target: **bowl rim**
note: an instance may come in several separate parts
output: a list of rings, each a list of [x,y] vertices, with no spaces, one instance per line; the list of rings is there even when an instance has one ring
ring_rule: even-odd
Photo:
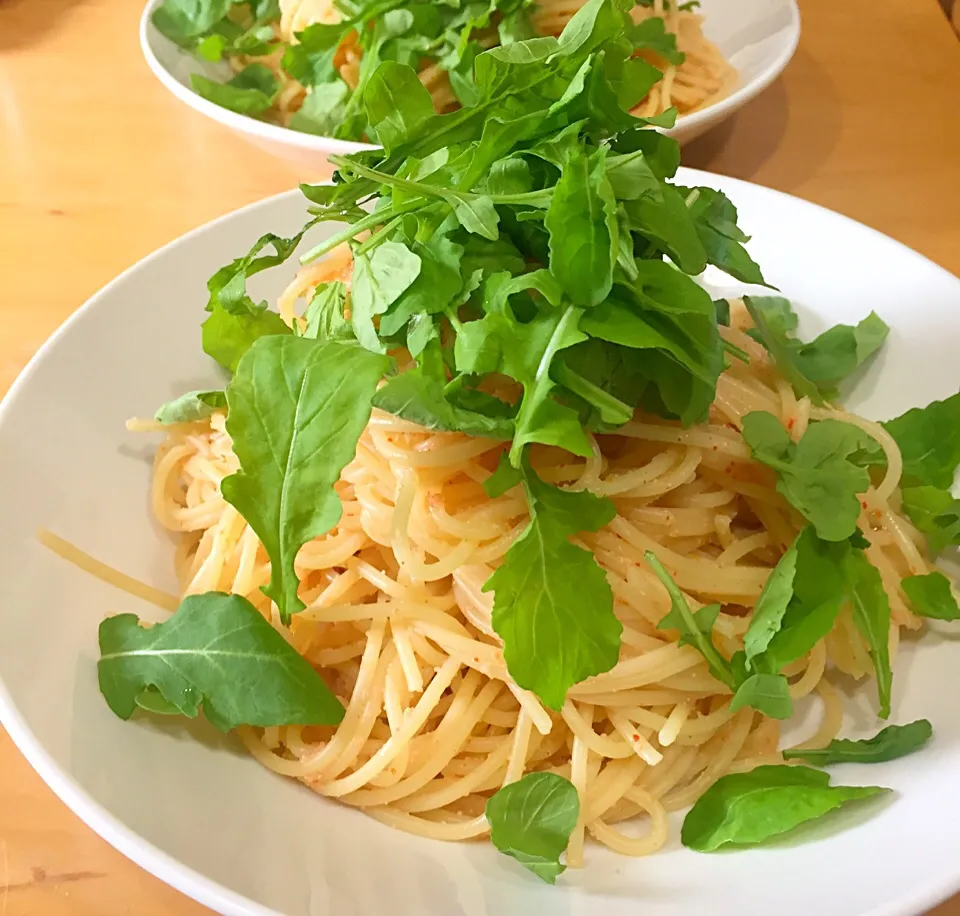
[[[152,24],[152,13],[164,0],[147,0],[140,18],[139,33],[141,51],[151,72],[177,99],[207,117],[233,130],[264,141],[325,155],[347,155],[361,151],[379,149],[376,145],[311,134],[258,120],[250,116],[237,113],[207,100],[179,81],[161,63],[154,51],[152,43],[154,34],[162,37]],[[785,69],[797,50],[801,31],[801,21],[798,0],[779,0],[789,12],[788,41],[777,56],[752,80],[711,105],[686,115],[679,116],[674,127],[669,129],[655,128],[671,136],[700,132],[724,119],[768,88]]]
[[[145,839],[110,812],[76,781],[67,768],[60,765],[47,750],[19,710],[0,673],[0,725],[7,733],[18,751],[53,792],[85,825],[120,853],[150,874],[216,913],[240,916],[281,916],[276,911],[236,892],[197,871]],[[68,336],[72,328],[105,297],[143,267],[182,246],[189,246],[195,238],[243,212],[269,209],[277,198],[299,194],[299,189],[291,189],[230,211],[202,224],[161,246],[129,266],[93,294],[61,323],[33,355],[0,400],[0,428],[16,398],[30,383],[59,341]]]
[[[106,809],[48,752],[13,700],[0,671],[0,726],[6,730],[17,749],[58,798],[90,829],[139,867],[199,903],[228,916],[281,916],[278,912],[230,889],[194,869],[147,840]],[[41,345],[0,400],[0,429],[20,392],[28,386],[56,346],[86,314],[142,268],[181,247],[189,247],[195,239],[242,214],[271,209],[282,200],[301,195],[295,187],[220,215],[172,240],[130,265],[86,300]],[[877,242],[895,246],[904,254],[924,262],[927,268],[960,283],[959,277],[921,253],[867,225],[828,208],[760,184],[683,166],[677,179],[714,186],[719,183],[727,189],[743,187],[758,191],[773,202],[784,199],[830,216],[833,220],[856,227]],[[914,888],[861,916],[918,916],[960,891],[960,864],[936,881]]]

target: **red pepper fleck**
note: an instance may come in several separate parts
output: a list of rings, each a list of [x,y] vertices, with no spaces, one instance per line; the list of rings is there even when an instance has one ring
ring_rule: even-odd
[[[861,505],[863,510],[866,510],[868,506],[867,502],[865,500],[861,500]]]
[[[633,741],[638,742],[639,742],[640,738],[641,737],[637,734],[634,734],[633,737]]]
[[[786,427],[787,431],[792,431],[794,427],[795,423],[795,419],[791,417],[788,421]]]

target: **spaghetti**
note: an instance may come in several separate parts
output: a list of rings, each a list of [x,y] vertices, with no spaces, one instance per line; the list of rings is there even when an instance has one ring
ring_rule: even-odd
[[[222,414],[173,428],[156,456],[151,505],[162,525],[181,536],[175,562],[183,595],[221,590],[247,597],[323,675],[347,711],[339,727],[244,727],[239,731],[247,748],[263,765],[404,831],[435,839],[466,840],[490,832],[483,808],[492,793],[530,771],[550,771],[570,779],[580,795],[580,818],[567,847],[568,865],[582,865],[586,835],[617,852],[635,856],[655,852],[668,837],[667,813],[690,805],[721,776],[780,760],[778,723],[748,708],[730,712],[730,690],[711,677],[700,653],[657,626],[670,607],[666,592],[642,557],[649,549],[666,565],[694,606],[718,601],[724,607],[713,630],[719,649],[728,657],[738,649],[767,577],[803,523],[777,492],[771,471],[754,461],[738,430],[749,411],[769,411],[799,440],[810,421],[833,417],[864,428],[885,449],[888,471],[863,497],[860,527],[871,544],[865,552],[880,574],[892,608],[891,654],[901,631],[920,627],[897,586],[903,577],[932,569],[921,550],[922,538],[895,508],[900,461],[896,445],[880,426],[832,407],[817,407],[795,395],[762,347],[746,333],[751,323],[741,303],[734,301],[724,338],[748,355],[749,363],[734,359],[721,377],[708,422],[690,428],[642,414],[612,434],[593,437],[593,455],[585,460],[546,446],[533,449],[532,462],[543,481],[612,498],[618,515],[598,533],[579,536],[606,573],[624,629],[618,665],[573,687],[561,712],[550,711],[509,676],[483,585],[528,521],[527,503],[517,488],[491,500],[482,488],[505,448],[501,443],[427,429],[376,410],[336,488],[344,511],[337,528],[303,546],[296,560],[305,608],[286,629],[260,588],[270,580],[269,560],[255,533],[220,493],[221,480],[239,470]],[[806,744],[821,747],[839,731],[842,711],[827,668],[861,679],[873,671],[864,641],[845,610],[829,636],[786,670],[793,699],[818,693],[826,709],[822,725]],[[290,322],[295,302],[322,281],[349,276],[350,262],[334,257],[303,269],[280,302]],[[640,836],[620,825],[640,815],[647,825]]]

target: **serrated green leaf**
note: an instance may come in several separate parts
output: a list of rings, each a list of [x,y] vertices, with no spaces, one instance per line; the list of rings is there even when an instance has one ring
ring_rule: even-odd
[[[357,442],[369,418],[373,395],[390,362],[388,358],[371,353],[352,343],[282,336],[259,339],[241,361],[227,390],[228,412],[227,428],[242,470],[221,482],[222,497],[234,505],[260,538],[271,561],[271,581],[263,590],[277,605],[284,622],[304,606],[297,593],[299,581],[294,569],[295,557],[304,543],[329,531],[340,519],[341,503],[333,488],[344,466],[354,457]]]
[[[842,763],[877,763],[890,761],[910,754],[922,748],[932,736],[933,730],[929,720],[921,719],[904,726],[893,725],[887,726],[870,739],[851,740],[847,739],[834,739],[826,747],[817,749],[793,749],[782,751],[785,760],[801,760],[819,767]]]
[[[518,781],[502,787],[487,801],[485,813],[491,829],[491,841],[501,852],[514,858],[547,883],[554,884],[557,876],[566,869],[559,860],[566,848],[579,816],[580,805],[576,788],[565,778],[549,772],[527,774]]]
[[[504,657],[512,677],[519,686],[535,692],[548,707],[560,710],[570,687],[586,678],[610,669],[618,660],[622,626],[613,611],[613,594],[602,570],[591,553],[570,543],[570,537],[582,531],[596,531],[611,521],[615,514],[613,503],[587,492],[564,491],[542,482],[528,466],[523,467],[523,477],[531,518],[528,527],[506,554],[504,561],[484,586],[484,591],[494,591],[493,627],[504,643]]]
[[[113,713],[128,720],[137,707],[167,714],[175,712],[194,718],[202,708],[207,719],[222,732],[239,726],[310,725],[335,725],[343,718],[344,709],[316,672],[244,597],[214,592],[186,597],[169,620],[145,629],[133,613],[108,618],[100,624],[98,675],[100,689]]]
[[[685,817],[681,833],[682,845],[701,852],[711,852],[728,845],[751,846],[788,832],[803,823],[821,816],[851,801],[869,798],[890,791],[879,787],[830,786],[827,773],[802,766],[761,766],[747,773],[724,776],[702,795]]]

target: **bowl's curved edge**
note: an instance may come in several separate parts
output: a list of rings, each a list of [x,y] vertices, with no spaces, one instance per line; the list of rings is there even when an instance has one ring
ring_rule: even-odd
[[[141,15],[139,25],[139,39],[142,53],[150,70],[158,80],[174,97],[199,113],[236,132],[253,136],[257,139],[316,153],[324,157],[331,154],[347,155],[361,151],[380,148],[373,145],[314,135],[267,123],[246,115],[242,115],[209,101],[187,87],[173,77],[156,56],[152,43],[154,32],[160,37],[151,21],[152,13],[164,0],[148,0]]]
[[[19,713],[4,683],[0,679],[0,722],[29,763],[60,799],[86,824],[120,852],[158,878],[200,903],[228,916],[281,916],[276,912],[235,893],[195,871],[142,839],[76,785],[47,752]],[[68,333],[72,325],[140,267],[241,213],[270,208],[282,199],[295,197],[299,193],[292,189],[223,215],[175,239],[134,264],[96,293],[64,322],[33,356],[0,402],[0,424],[12,400],[27,383],[59,339]],[[820,211],[866,231],[885,244],[894,245],[955,281],[954,275],[925,256],[879,231],[821,206],[764,186],[699,170],[683,168],[678,178],[688,183],[701,183],[725,189],[745,188]],[[918,916],[960,891],[960,867],[943,875],[938,882],[893,900],[863,916]]]
[[[153,875],[203,905],[228,916],[282,916],[276,912],[255,903],[195,871],[140,837],[98,803],[66,774],[45,749],[23,718],[14,703],[4,682],[0,678],[0,723],[31,766],[65,805],[89,827],[122,854]],[[296,196],[300,193],[294,189],[266,198],[220,216],[175,239],[133,264],[99,290],[65,320],[31,358],[0,401],[0,425],[8,407],[27,384],[56,344],[84,314],[96,307],[97,302],[146,264],[162,257],[170,250],[189,243],[196,237],[243,212],[268,209],[281,199]]]
[[[343,155],[379,148],[373,145],[313,135],[267,123],[246,115],[238,114],[205,99],[174,78],[158,59],[152,46],[152,34],[156,31],[151,21],[152,13],[164,0],[147,0],[139,22],[139,37],[142,53],[150,70],[158,80],[174,97],[199,113],[236,132],[249,135],[259,140],[293,147],[325,156],[332,154]],[[796,52],[800,36],[800,14],[797,0],[786,0],[791,14],[790,40],[780,53],[757,78],[719,101],[693,113],[680,116],[674,127],[662,131],[683,143],[696,138],[762,93],[784,70]]]
[[[768,88],[783,72],[795,54],[799,44],[801,29],[801,17],[797,0],[788,0],[787,4],[790,12],[790,25],[789,40],[777,57],[772,60],[764,71],[750,83],[740,87],[724,98],[700,110],[678,118],[676,127],[664,133],[670,135],[679,134],[682,142],[688,142],[698,137],[717,124],[725,120]]]

